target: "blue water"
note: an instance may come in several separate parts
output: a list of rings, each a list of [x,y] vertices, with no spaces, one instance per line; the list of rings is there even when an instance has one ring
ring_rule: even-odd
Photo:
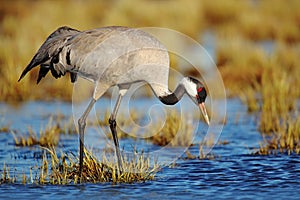
[[[300,160],[298,155],[288,155],[282,154],[266,156],[251,155],[253,148],[258,148],[259,143],[262,139],[257,129],[257,116],[246,112],[247,108],[237,99],[229,99],[227,103],[227,122],[218,141],[229,141],[227,145],[218,144],[212,150],[213,159],[191,160],[184,159],[184,155],[179,158],[172,167],[164,167],[157,175],[155,180],[142,183],[122,184],[103,183],[60,186],[51,185],[19,184],[0,184],[0,199],[70,199],[74,198],[93,199],[188,199],[194,198],[207,199],[299,199],[300,171]],[[72,115],[72,105],[68,103],[56,102],[30,102],[15,107],[2,103],[0,107],[0,124],[10,124],[10,128],[17,131],[26,132],[28,125],[35,130],[45,127],[48,121],[48,117],[54,114],[61,113],[67,116]],[[19,172],[27,172],[29,168],[40,163],[40,158],[42,151],[39,147],[15,147],[11,133],[0,133],[0,162],[1,170],[4,163]],[[58,148],[64,151],[78,153],[78,135],[62,135]],[[144,147],[149,149],[157,147],[141,140],[128,139],[120,139],[120,145],[126,148],[133,144],[141,148]],[[88,128],[86,137],[87,143],[97,138],[98,149],[105,144],[97,134],[93,128]],[[141,110],[140,106],[146,107],[155,101],[143,99],[138,101],[131,107]],[[109,101],[103,100],[96,107],[98,115],[103,108],[109,106]],[[198,147],[194,146],[189,150],[194,154],[198,152]]]

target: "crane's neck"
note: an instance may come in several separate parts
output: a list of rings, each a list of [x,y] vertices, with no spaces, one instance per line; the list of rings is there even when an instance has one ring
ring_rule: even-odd
[[[173,105],[177,103],[181,99],[185,92],[185,89],[183,85],[181,84],[179,84],[173,93],[170,93],[164,96],[159,96],[159,100],[163,103],[167,105]]]
[[[186,90],[184,84],[181,83],[183,82],[180,82],[173,93],[169,92],[165,93],[167,94],[163,96],[159,96],[160,101],[165,104],[168,105],[173,105],[177,103],[179,101],[180,101],[183,96],[186,92]]]

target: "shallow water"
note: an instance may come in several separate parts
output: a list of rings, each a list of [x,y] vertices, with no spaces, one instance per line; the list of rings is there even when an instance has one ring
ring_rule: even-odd
[[[190,199],[195,196],[205,199],[264,199],[268,198],[283,199],[299,199],[300,171],[300,160],[298,155],[279,155],[261,156],[251,155],[253,148],[257,148],[259,143],[262,139],[256,127],[256,116],[247,114],[245,106],[237,99],[230,99],[227,103],[227,120],[219,140],[230,142],[226,145],[216,145],[211,152],[215,159],[194,160],[178,159],[173,167],[164,167],[157,175],[156,180],[143,183],[125,184],[118,184],[106,183],[59,186],[47,185],[39,186],[32,184],[25,185],[19,184],[6,184],[0,185],[0,200],[9,198],[18,199],[67,199],[75,198],[104,199],[180,199]],[[11,129],[23,132],[27,132],[27,126],[31,126],[35,131],[46,126],[49,116],[60,113],[68,116],[72,115],[72,104],[57,102],[29,102],[16,108],[5,104],[0,104],[0,124],[10,124]],[[0,165],[6,164],[19,172],[27,172],[33,165],[39,165],[42,153],[41,149],[37,147],[15,147],[12,134],[8,133],[0,133]],[[77,135],[62,135],[58,148],[64,151],[78,153],[78,140]],[[88,127],[86,137],[87,145],[97,145],[101,149],[107,141],[94,129]],[[143,141],[128,138],[119,140],[124,149],[134,146],[150,151],[158,147]],[[150,106],[156,100],[136,100],[134,108],[138,109]],[[109,101],[103,100],[95,106],[97,111],[109,106]],[[198,151],[198,147],[194,146],[189,150],[195,155]],[[200,125],[198,129],[202,129],[205,125]],[[195,144],[200,139],[196,138]]]

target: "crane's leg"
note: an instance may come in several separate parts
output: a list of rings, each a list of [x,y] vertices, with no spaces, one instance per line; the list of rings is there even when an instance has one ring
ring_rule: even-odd
[[[122,159],[119,147],[119,143],[116,128],[116,117],[122,98],[122,94],[119,94],[117,101],[112,114],[111,115],[109,119],[110,128],[113,136],[114,143],[115,145],[116,151],[118,162],[119,171],[123,171],[122,164]]]
[[[79,151],[80,155],[79,156],[79,176],[81,180],[81,178],[83,167],[83,161],[84,143],[84,134],[86,123],[86,119],[91,110],[94,105],[96,101],[94,98],[90,101],[90,102],[87,108],[84,112],[82,116],[80,117],[78,121],[79,131],[79,144],[80,142]]]

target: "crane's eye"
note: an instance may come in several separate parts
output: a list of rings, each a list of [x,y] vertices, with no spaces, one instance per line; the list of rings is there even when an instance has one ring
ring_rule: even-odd
[[[197,96],[196,97],[199,104],[205,101],[207,95],[206,91],[204,87],[200,87],[198,88],[197,89]]]

